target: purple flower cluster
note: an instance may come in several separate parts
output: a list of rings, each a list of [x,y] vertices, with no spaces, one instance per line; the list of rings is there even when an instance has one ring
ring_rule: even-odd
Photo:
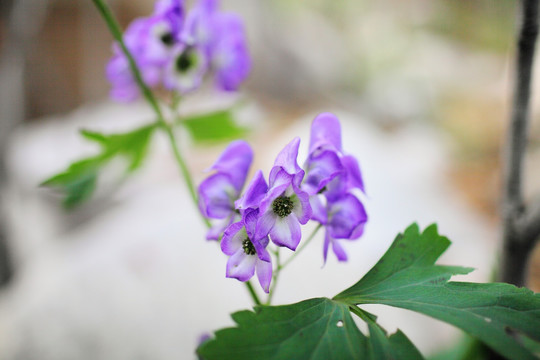
[[[333,114],[324,113],[317,116],[312,123],[309,153],[303,169],[297,163],[300,138],[295,138],[279,153],[269,174],[268,183],[259,169],[242,195],[242,191],[253,157],[253,151],[245,141],[236,141],[230,144],[211,168],[214,172],[199,185],[199,209],[205,217],[216,220],[215,225],[208,231],[207,239],[217,240],[221,237],[221,249],[229,257],[226,276],[243,281],[249,280],[256,272],[260,283],[265,292],[269,292],[272,275],[272,262],[267,247],[271,243],[295,251],[301,239],[301,226],[312,220],[319,222],[326,230],[323,248],[324,262],[330,246],[340,262],[348,259],[339,241],[357,239],[362,235],[367,218],[365,210],[357,195],[365,190],[357,159],[342,152],[340,121]]]
[[[169,90],[184,93],[192,91],[199,87],[205,74],[212,70],[217,88],[227,91],[235,91],[248,75],[251,67],[251,62],[247,48],[245,32],[241,19],[237,15],[221,12],[218,8],[218,0],[201,0],[186,14],[183,0],[158,0],[152,15],[134,20],[124,33],[124,41],[140,70],[143,79],[150,88],[162,86]],[[118,44],[113,44],[113,55],[106,68],[107,76],[112,86],[110,94],[113,99],[126,102],[136,99],[140,94],[137,85],[129,67],[128,61]]]

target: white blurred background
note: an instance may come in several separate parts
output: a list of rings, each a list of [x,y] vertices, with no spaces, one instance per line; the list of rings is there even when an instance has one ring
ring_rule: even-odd
[[[95,153],[96,149],[77,134],[82,127],[111,133],[133,128],[153,118],[150,109],[142,102],[128,105],[116,104],[107,99],[108,86],[103,71],[110,52],[111,37],[90,1],[14,0],[1,3],[0,105],[1,199],[0,239],[3,246],[0,297],[0,359],[193,359],[199,335],[233,324],[228,313],[252,306],[243,284],[224,277],[226,260],[216,243],[204,241],[204,227],[180,176],[165,139],[158,135],[151,144],[150,155],[142,169],[119,184],[120,165],[111,164],[91,201],[70,212],[62,210],[58,196],[37,184],[75,160]],[[345,245],[351,259],[346,264],[339,263],[332,257],[322,268],[322,238],[318,238],[283,274],[274,301],[280,305],[311,297],[332,296],[359,279],[384,252],[397,233],[416,221],[423,228],[434,222],[454,242],[440,262],[478,268],[464,280],[488,281],[496,265],[499,231],[500,155],[510,97],[515,3],[484,0],[459,2],[425,0],[381,1],[222,0],[222,8],[240,13],[246,22],[255,67],[240,96],[239,121],[252,129],[247,139],[256,151],[254,168],[268,172],[278,151],[296,135],[303,140],[299,162],[305,158],[311,120],[321,111],[332,111],[342,120],[344,150],[358,157],[367,187],[366,205],[370,219],[363,238]],[[384,326],[392,332],[398,325],[427,355],[448,344],[458,335],[451,327],[407,311],[374,307]],[[197,183],[225,145],[194,146],[184,134],[178,136]],[[534,166],[540,159],[539,103],[535,100],[526,188],[528,196],[539,193],[540,177]],[[123,25],[152,10],[152,1],[111,1]],[[235,99],[216,100],[211,93],[185,99],[184,112],[220,106]],[[538,265],[533,265],[530,286],[537,291],[540,287]]]

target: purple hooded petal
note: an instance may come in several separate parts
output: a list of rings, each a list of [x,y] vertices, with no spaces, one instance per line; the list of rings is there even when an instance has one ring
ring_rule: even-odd
[[[242,140],[237,140],[230,143],[217,160],[209,169],[227,174],[230,176],[236,189],[240,191],[244,184],[253,159],[253,151],[250,145],[246,142]]]
[[[271,262],[263,261],[259,260],[256,264],[256,271],[259,282],[261,286],[266,293],[269,293],[269,289],[272,278],[272,266]]]
[[[279,246],[283,246],[288,248],[294,251],[298,245],[300,241],[301,237],[301,230],[299,221],[293,213],[288,216],[283,218],[277,218],[274,225],[271,229],[269,234],[272,242]]]
[[[268,190],[268,186],[261,170],[258,170],[249,184],[243,196],[235,202],[235,208],[239,210],[244,210],[250,208],[258,208],[263,198]]]
[[[250,279],[254,275],[255,269],[255,265],[258,260],[258,257],[254,255],[249,255],[245,254],[243,250],[240,249],[230,257],[227,263],[226,272],[226,277],[235,278],[239,280],[244,282]]]
[[[274,163],[274,167],[280,167],[288,173],[288,174],[293,175],[301,171],[302,171],[297,162],[298,151],[300,142],[300,138],[296,137],[288,144],[285,147],[278,155]],[[270,179],[270,183],[274,184],[274,179],[271,173]]]
[[[347,194],[337,201],[329,203],[328,207],[329,207],[328,213],[331,214],[327,225],[331,236],[334,238],[343,239],[349,239],[354,233],[356,229],[367,221],[367,215],[361,202],[352,194]]]
[[[324,147],[328,147],[336,151],[341,152],[342,147],[341,142],[341,128],[340,123],[337,117],[330,113],[320,113],[313,121],[311,128],[311,133],[309,151],[310,153],[314,152],[317,148]]]
[[[336,176],[343,172],[344,170],[343,166],[337,154],[331,150],[327,150],[315,153],[310,155],[306,163],[307,173],[304,182],[301,187],[311,195],[318,193],[322,189]]]
[[[328,219],[327,215],[326,204],[324,203],[325,199],[323,195],[319,195],[315,194],[309,198],[310,204],[312,211],[312,215],[311,219],[315,220],[324,225],[326,224]]]
[[[309,195],[305,192],[295,188],[296,197],[293,212],[300,224],[304,225],[311,219],[312,215],[312,209],[310,205]]]
[[[228,217],[234,210],[233,205],[234,201],[237,196],[237,191],[233,185],[232,181],[228,175],[220,173],[216,173],[203,181],[199,186],[199,209],[204,216],[209,218],[222,219]]]
[[[242,244],[245,239],[247,235],[244,229],[244,225],[242,221],[231,224],[225,231],[220,245],[222,251],[227,255],[232,255],[236,253],[240,249],[242,249]]]

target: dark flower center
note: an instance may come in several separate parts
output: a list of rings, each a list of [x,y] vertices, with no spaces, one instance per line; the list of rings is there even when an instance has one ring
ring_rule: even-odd
[[[163,34],[162,34],[160,38],[160,39],[163,43],[164,44],[169,47],[173,45],[174,43],[174,38],[172,34],[173,33],[167,32]]]
[[[243,240],[242,245],[243,250],[245,254],[250,255],[254,255],[256,254],[256,250],[253,244],[250,240],[251,239],[247,238]]]
[[[324,187],[323,188],[319,190],[318,194],[322,194],[323,193],[327,190],[326,186]]]
[[[177,58],[176,63],[176,67],[178,71],[182,73],[187,71],[188,70],[194,65],[195,61],[193,52],[188,48]]]
[[[284,217],[288,216],[292,212],[293,208],[293,202],[290,197],[284,196],[280,196],[273,201],[272,206],[274,213],[283,218]]]

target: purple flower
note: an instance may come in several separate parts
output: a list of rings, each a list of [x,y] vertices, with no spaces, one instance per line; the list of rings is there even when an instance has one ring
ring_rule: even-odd
[[[199,47],[207,57],[210,68],[215,71],[215,79],[217,87],[223,90],[230,91],[236,90],[249,74],[251,67],[251,60],[247,48],[246,37],[242,20],[237,16],[233,14],[218,12],[218,0],[200,0],[196,7],[187,16],[185,28],[181,37],[186,44]]]
[[[267,192],[261,200],[259,211],[260,217],[257,223],[256,232],[256,238],[261,238],[268,235],[276,245],[287,247],[292,250],[296,249],[301,238],[301,232],[300,225],[306,224],[311,217],[312,212],[309,201],[309,195],[300,189],[299,185],[304,175],[304,171],[297,164],[297,157],[300,138],[295,138],[278,155],[270,174],[270,186]]]
[[[347,257],[338,240],[345,239],[356,239],[362,235],[364,226],[367,221],[367,214],[361,202],[354,194],[357,189],[364,192],[364,186],[358,162],[354,157],[343,153],[341,141],[341,129],[339,121],[335,115],[328,113],[322,113],[315,118],[312,124],[308,159],[305,164],[306,174],[302,188],[310,194],[310,203],[312,210],[312,219],[319,222],[326,227],[326,231],[323,252],[325,263],[330,244],[339,261],[346,261]]]
[[[218,159],[209,169],[216,172],[203,181],[199,186],[199,209],[204,216],[211,219],[217,219],[221,220],[211,228],[207,234],[207,239],[218,240],[224,229],[232,223],[239,215],[236,210],[234,203],[239,197],[247,176],[248,171],[252,161],[253,156],[253,152],[250,146],[244,141],[239,140],[233,142],[226,148]]]
[[[251,66],[251,62],[247,49],[246,38],[242,21],[236,15],[219,12],[217,0],[200,0],[186,16],[183,0],[161,0],[156,3],[152,16],[137,19],[131,23],[124,35],[124,41],[142,75],[144,82],[151,88],[161,85],[170,90],[186,93],[197,89],[209,70],[214,70],[217,87],[223,90],[236,90],[249,73]],[[107,77],[112,86],[111,98],[121,101],[130,101],[136,99],[140,94],[127,60],[117,44],[113,48],[114,54],[107,67]]]
[[[326,262],[329,246],[332,245],[332,249],[339,261],[347,261],[347,255],[337,240],[344,239],[350,240],[359,238],[363,234],[364,226],[368,219],[364,207],[357,197],[351,194],[346,194],[334,201],[328,201],[326,208],[326,220],[321,222],[326,228],[325,238],[323,248],[323,256],[324,262]]]
[[[250,209],[245,211],[241,221],[231,224],[225,231],[221,244],[221,248],[224,253],[230,257],[227,263],[226,272],[226,276],[230,278],[235,278],[244,282],[250,280],[256,271],[261,287],[268,294],[272,275],[272,267],[270,253],[265,249],[269,242],[268,236],[260,238],[254,237],[258,214],[258,210]]]
[[[242,21],[238,16],[231,14],[222,14],[217,20],[217,28],[220,35],[216,41],[212,52],[211,65],[215,72],[215,77],[216,85],[221,89],[227,91],[236,91],[240,85],[247,77],[251,69],[251,59],[248,51],[244,29]]]

